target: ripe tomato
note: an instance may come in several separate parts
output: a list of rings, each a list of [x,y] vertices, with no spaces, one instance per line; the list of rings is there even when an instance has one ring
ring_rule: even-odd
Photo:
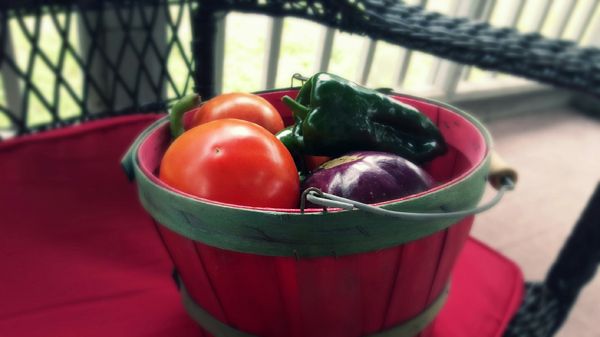
[[[299,179],[292,156],[286,148],[277,138],[262,127],[246,121],[235,119],[220,119],[196,127],[185,132],[172,143],[165,153],[160,166],[160,179],[177,190],[206,199],[237,205],[276,208],[297,208],[299,197]]]
[[[275,134],[284,128],[284,123],[278,111],[265,99],[257,95],[246,93],[227,93],[215,97],[207,101],[194,111],[191,124],[193,126],[200,125],[214,120],[226,118],[235,118],[244,120],[258,124],[268,130],[273,134]]]

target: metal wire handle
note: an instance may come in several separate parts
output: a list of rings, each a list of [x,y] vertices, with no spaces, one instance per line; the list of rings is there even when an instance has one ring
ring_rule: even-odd
[[[514,189],[514,183],[510,177],[503,177],[502,184],[493,198],[485,204],[470,209],[450,212],[430,213],[405,212],[388,210],[378,207],[373,206],[349,199],[323,192],[317,188],[310,188],[304,191],[301,201],[301,210],[304,211],[306,201],[323,207],[325,212],[329,208],[340,208],[346,210],[358,209],[378,215],[390,216],[406,220],[422,220],[443,219],[468,216],[486,211],[498,204],[506,192]]]
[[[308,81],[309,78],[299,73],[294,73],[291,78],[291,81],[290,88],[294,88],[294,80],[296,80],[300,82],[302,86],[306,81]]]

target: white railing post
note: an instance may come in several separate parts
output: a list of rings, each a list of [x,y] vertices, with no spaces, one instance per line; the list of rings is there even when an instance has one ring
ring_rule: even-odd
[[[361,55],[359,61],[359,66],[357,72],[357,76],[356,76],[361,84],[366,84],[368,80],[374,57],[377,45],[377,41],[372,39],[368,39],[364,41],[364,47],[362,48]]]
[[[551,8],[554,2],[554,0],[547,0],[541,12],[538,20],[535,26],[534,32],[539,32],[543,27],[549,15],[550,11]]]
[[[225,13],[220,13],[217,20],[216,25],[215,40],[214,49],[214,64],[215,68],[213,73],[214,93],[217,95],[223,92],[223,87],[224,66],[225,50],[226,22]]]
[[[432,74],[432,79],[431,83],[435,85],[439,83],[438,87],[441,89],[445,96],[446,100],[452,99],[455,94],[457,88],[460,81],[464,66],[453,62],[444,60],[440,62],[434,74]],[[456,2],[452,12],[459,16],[465,16],[472,19],[476,19],[482,15],[486,6],[486,1],[474,1],[464,0]]]
[[[332,52],[334,41],[335,33],[335,29],[328,27],[324,27],[321,39],[322,42],[319,45],[319,49],[317,53],[317,59],[315,65],[315,72],[325,72],[328,70]]]
[[[428,82],[434,85],[439,79],[440,75],[440,71],[445,70],[441,68],[447,68],[450,61],[445,61],[442,59],[436,57],[433,64],[432,69],[429,74]],[[452,16],[460,16],[465,11],[465,7],[472,6],[475,1],[467,0],[452,0],[451,7],[448,14]]]
[[[476,14],[475,19],[484,22],[489,22],[495,8],[497,0],[483,0],[481,7],[481,12]],[[474,68],[471,66],[467,66],[464,70],[462,74],[462,80],[468,81]]]
[[[409,49],[401,48],[398,56],[399,62],[397,68],[396,66],[397,72],[397,76],[396,87],[402,87],[406,78],[410,64],[412,55],[412,51]],[[424,8],[427,6],[428,0],[419,0],[418,5]]]
[[[574,40],[580,43],[584,35],[590,25],[595,14],[598,8],[599,0],[593,0],[588,2],[589,4],[585,11],[585,16],[577,30],[575,34]]]
[[[585,45],[587,46],[596,47],[600,47],[600,21],[597,21],[595,25],[593,27],[589,27],[589,28],[591,32],[588,34],[586,34],[590,37],[585,41]]]
[[[514,28],[516,28],[518,24],[523,13],[524,8],[526,3],[526,0],[518,0],[518,4],[515,7],[511,13],[512,17],[509,22],[509,27]],[[491,72],[490,75],[493,78],[497,77],[498,73],[496,72]]]
[[[527,0],[518,0],[518,4],[516,8],[512,14],[513,16],[510,22],[509,26],[513,28],[516,28],[522,16],[525,5]]]
[[[569,23],[573,13],[576,5],[576,0],[571,0],[573,1],[570,1],[567,7],[560,20],[560,22],[557,26],[553,35],[554,37],[561,38],[563,35]]]
[[[2,78],[3,87],[6,100],[7,109],[11,111],[14,116],[18,118],[23,118],[24,114],[22,110],[22,93],[20,87],[20,83],[21,81],[15,72],[6,62],[2,62],[0,69],[0,74]],[[0,16],[0,22],[3,26],[4,34],[4,45],[2,46],[5,57],[11,58],[12,60],[16,60],[14,50],[12,39],[12,35],[9,27],[8,18]]]
[[[277,75],[279,55],[280,55],[282,33],[283,31],[283,23],[284,19],[280,17],[271,18],[266,41],[271,41],[266,54],[265,65],[266,72],[264,73],[263,88],[267,89],[274,88]]]

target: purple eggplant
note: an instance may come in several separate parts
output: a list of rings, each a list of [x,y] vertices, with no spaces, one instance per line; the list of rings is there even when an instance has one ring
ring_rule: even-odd
[[[315,170],[303,183],[302,190],[312,187],[319,188],[321,191],[368,204],[392,200],[424,191],[434,186],[435,182],[431,176],[418,166],[402,157],[390,153],[366,151],[350,152],[341,157],[328,161]]]

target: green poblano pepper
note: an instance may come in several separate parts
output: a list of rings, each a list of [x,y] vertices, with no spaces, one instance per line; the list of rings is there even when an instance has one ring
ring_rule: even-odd
[[[292,127],[282,131],[277,135],[295,157],[302,154],[336,157],[351,151],[369,150],[394,153],[414,162],[422,163],[430,160],[446,151],[446,144],[438,128],[429,118],[413,107],[398,101],[380,92],[362,87],[357,84],[335,75],[327,73],[317,73],[306,81],[301,88],[295,100],[285,95],[282,100],[293,112],[295,123]]]
[[[299,171],[303,171],[305,164],[303,156],[303,139],[302,135],[297,133],[301,130],[295,127],[296,124],[285,128],[279,132],[278,132],[276,136],[288,149],[293,158],[296,165]]]

